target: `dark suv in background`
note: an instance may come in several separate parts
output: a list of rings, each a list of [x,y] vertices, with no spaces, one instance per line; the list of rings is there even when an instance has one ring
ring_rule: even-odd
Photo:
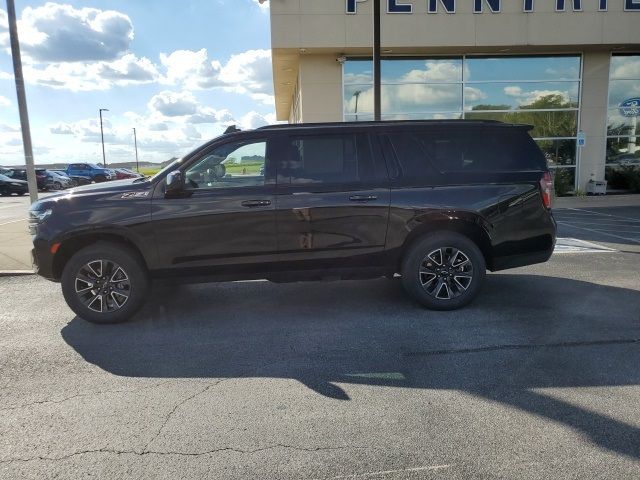
[[[552,181],[543,155],[528,133],[530,126],[474,121],[419,121],[400,122],[282,125],[241,132],[233,128],[149,179],[126,180],[79,188],[35,203],[30,212],[35,270],[42,276],[62,283],[64,298],[77,315],[92,322],[107,323],[127,320],[144,304],[151,279],[186,279],[194,281],[218,281],[265,278],[276,282],[331,279],[358,279],[401,274],[405,289],[418,301],[430,309],[447,310],[465,306],[478,294],[487,269],[493,271],[547,261],[554,249],[556,225],[551,213]]]

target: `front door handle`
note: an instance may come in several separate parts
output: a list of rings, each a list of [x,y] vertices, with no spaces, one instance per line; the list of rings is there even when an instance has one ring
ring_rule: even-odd
[[[242,206],[250,208],[261,207],[270,206],[272,201],[268,200],[250,200],[248,201],[243,201],[241,204]]]
[[[353,195],[349,197],[350,202],[351,201],[358,202],[367,202],[377,200],[378,197],[374,195]]]

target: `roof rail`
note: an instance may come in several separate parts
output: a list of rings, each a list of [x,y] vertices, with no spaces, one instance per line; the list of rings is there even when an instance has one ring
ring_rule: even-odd
[[[292,128],[299,127],[320,127],[343,126],[365,126],[386,125],[419,124],[433,124],[462,123],[474,125],[490,124],[489,125],[503,124],[505,123],[497,120],[446,119],[441,119],[437,120],[431,119],[426,119],[422,120],[403,120],[371,121],[349,122],[334,122],[312,123],[284,124],[266,125],[255,130]]]

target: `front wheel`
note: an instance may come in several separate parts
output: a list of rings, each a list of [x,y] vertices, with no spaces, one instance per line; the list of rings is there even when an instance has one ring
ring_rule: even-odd
[[[483,254],[475,243],[465,236],[452,232],[441,232],[426,237],[416,242],[409,250],[404,260],[402,268],[402,279],[405,289],[417,300],[429,309],[438,310],[452,310],[460,308],[470,303],[478,294],[486,273],[486,264]]]
[[[94,181],[97,183],[107,182],[106,181],[106,177],[102,175],[97,175],[94,177]]]
[[[125,245],[101,242],[81,249],[69,260],[64,268],[61,281],[64,298],[71,309],[80,317],[92,323],[105,324],[122,322],[131,318],[145,303],[149,286],[148,274],[144,265],[135,252]]]

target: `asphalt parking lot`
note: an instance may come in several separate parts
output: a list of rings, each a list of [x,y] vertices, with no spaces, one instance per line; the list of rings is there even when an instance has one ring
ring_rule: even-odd
[[[341,478],[533,478],[638,478],[640,455],[640,207],[561,208],[555,212],[564,242],[549,263],[489,275],[480,299],[465,310],[444,313],[424,311],[405,296],[397,280],[276,285],[267,281],[155,288],[152,299],[132,323],[98,328],[74,317],[64,303],[58,286],[35,277],[0,277],[0,478]]]

